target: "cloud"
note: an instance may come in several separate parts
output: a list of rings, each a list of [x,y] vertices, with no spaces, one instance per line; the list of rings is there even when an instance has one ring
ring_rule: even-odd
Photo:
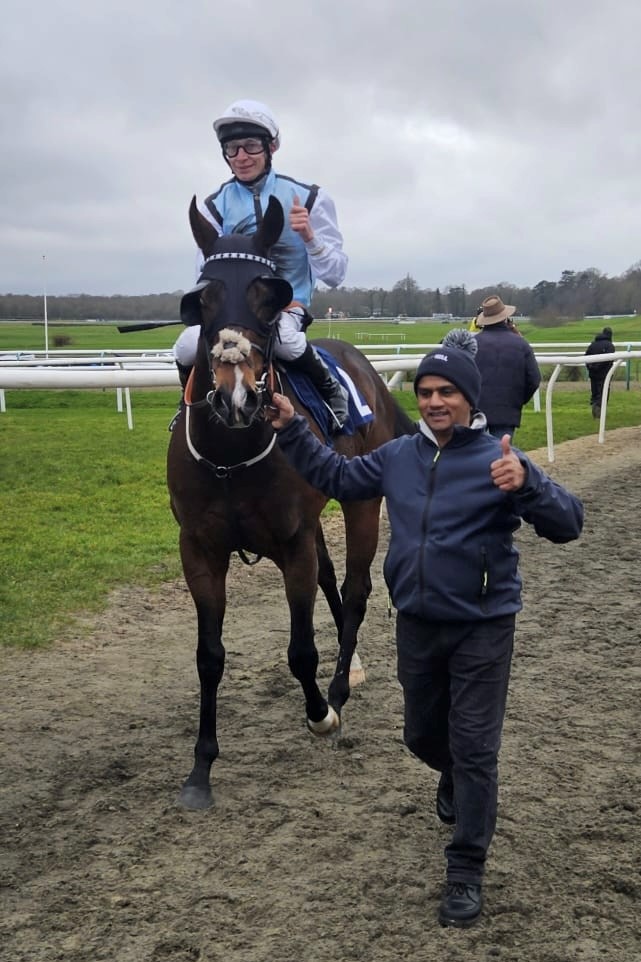
[[[236,0],[226,5],[194,0],[188,5],[171,0],[136,3],[67,0],[30,7],[8,0],[4,9],[0,70],[3,149],[0,159],[0,292],[39,293],[44,253],[50,293],[144,293],[185,288],[193,282],[194,256],[186,213],[192,195],[205,196],[228,176],[210,124],[216,115],[238,97],[255,97],[269,103],[281,121],[282,141],[276,168],[322,184],[334,197],[350,261],[347,286],[389,286],[409,272],[423,288],[465,283],[469,288],[507,280],[522,286],[559,277],[562,270],[591,267],[616,275],[639,259],[641,136],[641,89],[636,75],[641,12],[636,0],[571,0],[524,5],[495,0],[372,0],[367,4],[327,0],[322,4]]]

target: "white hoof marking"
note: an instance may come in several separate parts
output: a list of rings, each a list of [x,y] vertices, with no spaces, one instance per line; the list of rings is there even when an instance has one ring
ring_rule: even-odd
[[[358,652],[354,652],[350,665],[349,680],[349,685],[351,689],[365,682],[365,673]]]
[[[326,735],[337,729],[340,723],[339,717],[332,707],[328,705],[328,711],[325,718],[318,722],[314,722],[308,718],[307,723],[309,730],[316,735]]]

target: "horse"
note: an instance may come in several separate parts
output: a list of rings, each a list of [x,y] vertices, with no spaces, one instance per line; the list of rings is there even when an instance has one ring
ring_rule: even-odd
[[[272,196],[257,232],[222,236],[198,211],[194,196],[188,213],[194,239],[205,259],[199,283],[180,300],[183,323],[200,325],[197,355],[185,392],[183,408],[172,432],[167,455],[167,478],[171,509],[179,526],[179,547],[184,576],[196,609],[198,633],[196,661],[200,684],[200,717],[192,770],[182,786],[177,802],[188,809],[204,809],[212,805],[211,768],[220,751],[217,736],[217,693],[226,662],[222,634],[226,602],[226,577],[233,552],[249,562],[249,555],[271,559],[282,573],[290,618],[288,667],[303,689],[308,730],[318,736],[340,732],[341,712],[350,692],[349,671],[371,588],[370,568],[378,544],[380,499],[342,504],[346,543],[346,574],[339,594],[334,566],[325,543],[320,515],[328,499],[293,470],[280,450],[266,412],[274,389],[286,393],[319,437],[323,431],[295,395],[285,372],[277,371],[273,358],[278,316],[293,296],[290,284],[278,276],[268,254],[283,230],[284,216],[280,203]],[[375,417],[351,434],[339,434],[333,441],[336,451],[349,457],[370,451],[389,439],[417,429],[394,400],[380,376],[358,349],[342,341],[313,341],[330,349],[340,368],[349,376]],[[326,700],[316,681],[318,654],[314,640],[313,612],[318,586],[327,599],[338,635],[338,657]]]

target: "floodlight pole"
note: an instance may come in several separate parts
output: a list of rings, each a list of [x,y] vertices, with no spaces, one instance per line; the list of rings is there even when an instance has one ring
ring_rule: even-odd
[[[46,280],[46,255],[42,255],[43,265],[43,285],[44,307],[44,320],[45,342],[45,357],[48,358],[48,326],[47,303]]]

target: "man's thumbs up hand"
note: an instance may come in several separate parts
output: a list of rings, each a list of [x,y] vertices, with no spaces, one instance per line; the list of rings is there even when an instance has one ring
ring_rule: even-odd
[[[292,204],[289,215],[290,227],[301,236],[305,244],[314,239],[314,232],[311,227],[309,221],[309,213],[306,207],[301,204],[300,199],[298,195],[294,195]]]
[[[501,439],[501,457],[491,463],[490,470],[493,483],[502,491],[511,492],[517,491],[524,486],[526,478],[526,469],[512,449],[510,435],[506,433]]]

